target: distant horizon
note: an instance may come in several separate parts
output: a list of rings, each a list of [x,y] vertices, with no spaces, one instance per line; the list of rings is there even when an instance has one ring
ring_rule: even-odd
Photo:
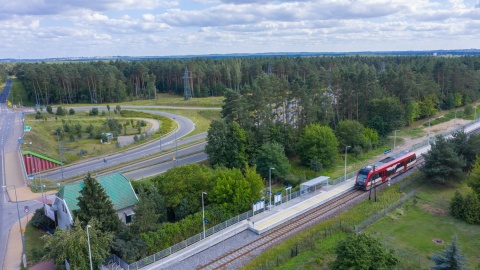
[[[116,55],[94,56],[78,56],[35,58],[0,58],[0,62],[6,62],[10,60],[17,62],[26,61],[39,61],[44,60],[67,59],[73,60],[78,59],[120,59],[124,58],[131,59],[129,58],[138,59],[165,59],[188,58],[201,58],[218,57],[220,58],[250,56],[297,56],[304,55],[308,56],[337,55],[366,55],[370,54],[382,56],[397,55],[427,55],[431,53],[432,57],[435,53],[443,55],[447,55],[451,54],[458,55],[480,55],[480,48],[471,48],[467,49],[449,49],[427,50],[402,50],[393,51],[395,50],[375,51],[327,51],[309,52],[305,51],[291,52],[273,52],[245,53],[240,52],[234,53],[199,54],[171,55],[143,55],[139,56],[129,55]],[[470,52],[470,54],[460,54],[463,52]]]

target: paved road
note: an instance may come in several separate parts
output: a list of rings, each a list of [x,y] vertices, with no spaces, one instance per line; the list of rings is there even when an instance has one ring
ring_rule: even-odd
[[[0,95],[0,186],[1,190],[0,207],[0,265],[2,270],[9,233],[10,229],[15,222],[18,222],[18,213],[20,213],[20,217],[25,217],[24,206],[28,205],[31,212],[42,205],[37,201],[22,202],[18,204],[19,211],[17,213],[17,204],[9,202],[9,198],[5,188],[3,186],[14,184],[18,187],[22,184],[23,180],[20,178],[15,178],[20,182],[6,182],[6,178],[5,155],[16,154],[18,149],[18,137],[14,136],[15,133],[22,133],[19,129],[24,127],[18,122],[15,126],[15,120],[20,118],[20,112],[16,112],[7,109],[5,104],[10,88],[11,82],[9,79],[5,87]],[[8,186],[9,190],[13,189],[13,186]],[[17,125],[17,130],[14,129]]]

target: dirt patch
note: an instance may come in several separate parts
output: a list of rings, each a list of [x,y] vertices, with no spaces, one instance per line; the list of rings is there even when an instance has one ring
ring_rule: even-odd
[[[444,243],[444,241],[440,239],[434,239],[431,241],[438,245],[443,245]]]
[[[432,214],[439,215],[447,215],[447,211],[444,210],[439,208],[432,207],[431,205],[424,204],[420,206],[421,209]]]

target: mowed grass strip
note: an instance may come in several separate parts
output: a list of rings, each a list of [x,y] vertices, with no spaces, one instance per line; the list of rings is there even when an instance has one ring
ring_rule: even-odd
[[[398,211],[388,216],[383,218],[366,229],[364,233],[369,233],[374,235],[388,247],[395,249],[397,254],[404,264],[413,267],[419,267],[422,269],[427,269],[434,264],[428,257],[433,253],[444,249],[446,245],[451,243],[454,234],[457,234],[457,242],[463,247],[463,254],[467,257],[469,269],[476,269],[480,264],[480,258],[479,254],[480,244],[480,225],[472,225],[460,220],[454,218],[450,215],[448,207],[451,198],[457,189],[466,194],[470,190],[464,183],[456,188],[426,184],[422,184],[418,186],[418,199],[410,201]]]

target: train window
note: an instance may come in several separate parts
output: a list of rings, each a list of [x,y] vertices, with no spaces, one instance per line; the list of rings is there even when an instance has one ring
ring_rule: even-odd
[[[360,170],[360,171],[357,178],[357,185],[365,185],[365,182],[368,175],[368,171]]]

